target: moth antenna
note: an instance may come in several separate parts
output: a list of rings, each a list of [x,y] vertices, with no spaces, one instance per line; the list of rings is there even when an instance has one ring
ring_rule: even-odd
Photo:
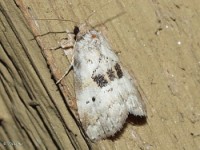
[[[45,18],[41,18],[37,19],[38,18],[34,19],[29,19],[32,20],[41,20],[41,21],[45,20],[46,22],[46,20],[55,21],[55,20],[62,21],[67,21],[75,23],[80,23],[78,22],[73,20],[67,19],[58,19],[54,18],[56,19],[52,18],[54,19],[50,18],[52,19]]]

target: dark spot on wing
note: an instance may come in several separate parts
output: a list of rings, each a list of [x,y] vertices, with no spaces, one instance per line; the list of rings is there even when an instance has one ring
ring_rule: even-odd
[[[99,74],[93,77],[92,75],[93,82],[94,80],[100,88],[101,86],[101,88],[104,87],[108,84],[108,82],[104,77],[104,75]]]
[[[95,102],[96,98],[94,97],[92,97],[92,101]]]
[[[80,66],[80,61],[78,59],[74,58],[74,62],[73,66],[75,66],[77,68],[81,67]]]
[[[113,91],[113,88],[111,88],[106,91],[109,92]]]
[[[87,61],[88,65],[89,63],[92,64],[93,64],[92,60],[90,59],[88,59]]]
[[[117,62],[114,67],[117,73],[118,78],[122,78],[123,74],[122,69],[121,71],[121,67]]]
[[[101,54],[100,55],[99,59],[99,63],[103,60],[101,59],[105,57]]]
[[[111,69],[113,68],[107,70],[107,74],[110,80],[113,81],[116,77],[115,76],[115,72]]]

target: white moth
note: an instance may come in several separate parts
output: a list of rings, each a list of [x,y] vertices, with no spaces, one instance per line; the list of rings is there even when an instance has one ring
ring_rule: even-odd
[[[107,41],[100,31],[99,32],[93,29],[90,30],[83,26],[79,28],[75,27],[74,31],[74,35],[68,33],[68,42],[61,46],[65,48],[73,46],[73,58],[72,65],[74,72],[75,82],[75,86],[78,112],[80,120],[85,131],[88,136],[91,140],[99,140],[113,135],[122,128],[127,118],[129,113],[138,116],[146,116],[146,109],[141,97],[135,85],[133,80],[126,70],[122,66],[117,55],[113,52]],[[58,82],[70,71],[68,70],[62,78]]]

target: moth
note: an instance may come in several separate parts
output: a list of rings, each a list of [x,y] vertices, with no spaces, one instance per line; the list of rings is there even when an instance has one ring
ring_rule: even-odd
[[[74,28],[74,34],[68,34],[68,41],[61,47],[66,48],[73,47],[73,58],[71,66],[73,67],[74,72],[75,86],[76,100],[78,111],[79,118],[86,133],[90,139],[94,141],[107,138],[114,135],[118,131],[122,128],[128,116],[128,114],[132,114],[136,116],[146,116],[146,108],[144,103],[139,92],[138,91],[133,79],[121,64],[119,59],[117,55],[113,52],[107,40],[102,33],[93,29],[88,29],[84,24],[83,26]],[[57,83],[70,71],[68,69],[65,74]]]

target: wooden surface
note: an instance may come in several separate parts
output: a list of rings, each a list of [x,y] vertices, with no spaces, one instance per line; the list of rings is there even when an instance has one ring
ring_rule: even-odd
[[[12,1],[4,0],[0,0],[1,14],[1,24],[0,73],[0,149],[18,150],[47,149],[90,149],[109,150],[113,149],[120,150],[137,150],[142,149],[149,150],[173,150],[177,149],[184,150],[196,150],[200,149],[200,29],[200,1],[196,0],[188,1],[184,0],[170,1],[158,0],[147,1],[127,0],[122,2],[113,0],[92,1],[86,0],[77,1],[49,0],[38,1],[34,0],[18,0]],[[70,60],[64,56],[62,50],[51,51],[50,48],[57,46],[59,41],[66,37],[66,33],[60,34],[57,32],[68,30],[73,31],[73,26],[85,21],[87,17],[91,14],[94,9],[97,12],[87,20],[90,24],[103,32],[115,51],[119,53],[120,60],[136,78],[146,100],[148,116],[146,124],[139,125],[133,121],[127,121],[122,131],[114,138],[92,143],[84,137],[73,111],[70,111],[67,103],[75,99],[74,90],[73,70],[63,81],[63,85],[56,85],[55,81],[63,74],[70,64]],[[71,22],[75,21],[79,23]]]

